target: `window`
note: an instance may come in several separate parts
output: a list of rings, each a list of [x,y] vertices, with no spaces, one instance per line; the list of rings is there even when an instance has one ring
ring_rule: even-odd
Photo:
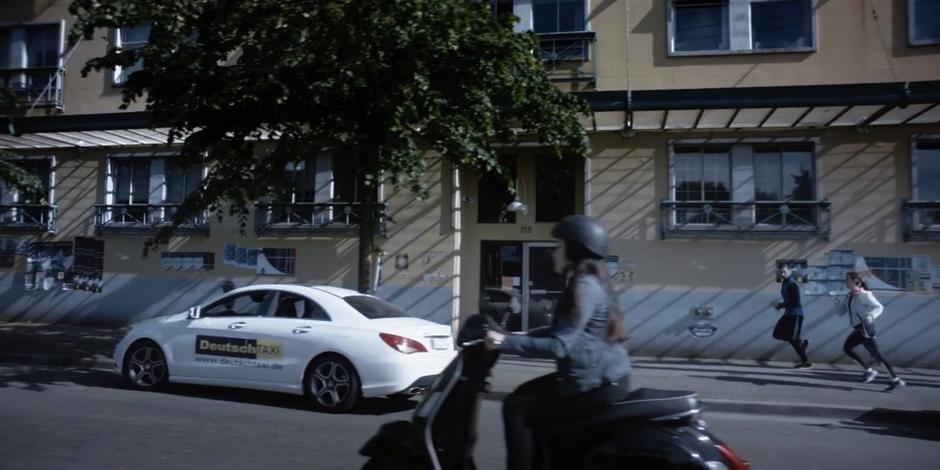
[[[368,319],[397,318],[411,317],[405,311],[390,303],[374,297],[368,296],[354,296],[344,297],[344,301],[351,306]]]
[[[676,146],[673,159],[675,180],[675,200],[682,202],[703,202],[732,201],[731,184],[730,147]],[[731,216],[731,205],[714,204],[708,205],[696,204],[680,205],[676,212],[676,222],[681,224],[694,223],[703,224],[728,223]]]
[[[294,294],[281,292],[274,315],[276,317],[330,321],[330,318],[326,311],[318,304],[304,297]]]
[[[122,27],[115,30],[115,48],[122,50],[132,50],[141,48],[147,45],[151,29],[151,23],[147,22],[142,24]],[[115,68],[114,79],[114,83],[119,85],[125,83],[132,73],[143,69],[143,59],[139,59],[132,66],[119,66]]]
[[[815,224],[815,209],[811,207],[787,207],[789,217],[780,211],[780,201],[814,201],[814,180],[812,147],[805,145],[787,145],[783,146],[755,146],[753,152],[755,194],[757,223],[784,224]],[[777,201],[777,203],[760,204],[761,201]]]
[[[912,45],[935,44],[940,43],[940,1],[936,0],[908,0],[908,14],[909,40]]]
[[[692,51],[725,50],[729,49],[729,39],[728,6],[726,1],[675,1],[674,6],[674,38],[673,51]]]
[[[879,257],[865,257],[865,261],[874,276],[886,283],[898,288],[905,289],[909,288],[911,279],[910,275],[911,265],[911,258]]]
[[[263,248],[258,256],[257,273],[269,275],[294,275],[296,256],[296,250],[292,248]]]
[[[812,0],[670,0],[669,5],[670,36],[670,53],[681,55],[697,55],[715,53],[758,51],[763,52],[779,51],[784,52],[811,51],[815,48],[813,20],[814,13]]]
[[[142,158],[123,158],[113,161],[112,174],[114,186],[114,198],[113,203],[121,205],[128,204],[149,204],[151,160]]]
[[[250,316],[260,315],[267,311],[274,297],[273,292],[260,290],[243,293],[234,294],[207,306],[201,310],[200,317]]]
[[[578,158],[568,158],[560,159],[554,156],[545,156],[536,158],[536,189],[535,212],[536,222],[558,222],[564,217],[575,213],[576,191],[576,182],[579,176],[579,167],[583,167],[583,161]]]
[[[923,141],[915,143],[915,187],[912,195],[915,200],[928,201],[940,201],[940,141]]]
[[[479,175],[477,196],[478,200],[478,212],[477,223],[516,223],[516,212],[508,212],[504,209],[514,198],[508,187],[509,181],[515,181],[517,177],[515,159],[503,158],[499,163],[508,169],[508,173],[505,178],[493,173]]]
[[[40,102],[56,101],[59,96],[61,85],[58,78],[62,40],[59,23],[6,27],[0,28],[0,85],[18,95],[24,96],[27,100]]]
[[[537,33],[570,32],[577,32],[585,30],[584,0],[533,0],[532,10],[533,14],[533,30]]]
[[[490,4],[492,13],[496,16],[504,14],[513,14],[514,9],[513,6],[513,0],[490,0]]]
[[[280,202],[355,202],[357,198],[356,169],[352,159],[329,153],[323,153],[314,158],[289,163],[285,166],[283,185],[277,197]]]
[[[52,202],[52,194],[51,187],[53,162],[51,158],[28,158],[7,161],[18,166],[38,179],[42,189],[35,191],[22,192],[0,183],[0,224],[51,230],[54,226],[54,212],[49,206]]]

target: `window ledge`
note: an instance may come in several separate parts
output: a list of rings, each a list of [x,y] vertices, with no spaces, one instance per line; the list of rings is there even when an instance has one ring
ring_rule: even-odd
[[[728,50],[714,50],[692,51],[668,51],[668,57],[692,57],[715,56],[763,55],[768,54],[776,54],[799,53],[803,54],[814,53],[818,50],[814,45],[810,47],[776,48],[774,49],[750,49]]]

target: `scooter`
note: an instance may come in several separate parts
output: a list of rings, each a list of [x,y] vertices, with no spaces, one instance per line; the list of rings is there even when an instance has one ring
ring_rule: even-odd
[[[751,466],[707,430],[707,425],[700,417],[701,408],[696,393],[641,388],[630,393],[625,399],[560,426],[551,426],[537,431],[542,469],[657,469],[748,470]],[[477,418],[481,394],[489,391],[488,377],[499,356],[499,351],[488,351],[482,342],[487,330],[496,327],[493,321],[481,315],[474,315],[466,320],[457,337],[460,350],[455,358],[445,369],[416,408],[412,420],[387,423],[361,448],[360,454],[369,458],[362,470],[432,469],[437,470],[471,470],[476,468],[473,459],[473,449],[476,442]],[[589,428],[591,436],[605,436],[588,443],[584,437]]]

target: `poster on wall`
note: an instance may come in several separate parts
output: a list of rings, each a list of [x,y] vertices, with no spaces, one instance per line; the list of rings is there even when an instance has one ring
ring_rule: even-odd
[[[77,290],[82,290],[92,292],[102,292],[102,285],[104,261],[104,241],[88,237],[75,237],[74,242],[73,288]]]
[[[934,265],[930,255],[894,256],[859,256],[852,250],[833,250],[826,255],[827,266],[808,266],[803,270],[807,281],[803,292],[808,295],[845,295],[848,291],[845,282],[846,274],[853,271],[861,275],[870,289],[880,291],[913,292],[930,294],[940,287],[940,266]]]
[[[27,255],[26,270],[24,281],[25,290],[46,291],[56,288],[60,288],[64,290],[71,290],[73,286],[73,269],[74,259],[72,242],[39,242],[31,244]]]
[[[214,270],[214,264],[215,254],[210,252],[161,252],[161,266],[164,271],[180,271],[184,272],[205,271],[210,271]]]

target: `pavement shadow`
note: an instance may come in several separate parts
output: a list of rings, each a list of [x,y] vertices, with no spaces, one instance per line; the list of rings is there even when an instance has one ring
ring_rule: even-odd
[[[313,409],[307,404],[304,398],[292,394],[202,385],[178,384],[171,384],[159,392],[173,395],[197,398],[217,400],[276,407],[301,411],[317,414],[322,412]],[[360,415],[373,415],[378,416],[412,410],[417,406],[418,401],[399,398],[364,398],[347,414]]]
[[[23,355],[34,354],[53,357],[62,357],[64,362],[71,361],[76,363],[85,359],[93,359],[97,356],[112,357],[115,345],[120,341],[121,331],[110,328],[72,327],[60,325],[4,324],[0,323],[0,354],[19,354]]]
[[[170,384],[163,390],[156,392],[138,391],[127,385],[123,378],[108,370],[89,368],[68,368],[52,366],[35,366],[8,364],[0,364],[0,388],[16,388],[29,391],[42,392],[53,386],[79,385],[89,387],[132,390],[136,393],[162,393],[173,395],[279,407],[314,413],[319,413],[309,407],[302,397],[284,393],[260,391],[222,387],[182,384]],[[391,398],[368,398],[363,400],[348,414],[363,415],[385,415],[414,409],[418,403],[415,399]]]
[[[821,384],[803,381],[798,380],[781,380],[756,377],[738,376],[717,376],[695,375],[691,375],[687,377],[709,379],[713,379],[719,381],[739,383],[749,383],[761,386],[795,386],[807,388],[819,388],[832,390],[849,391],[859,391],[864,389],[852,387],[845,387],[837,385]]]
[[[24,390],[40,392],[46,391],[50,387],[57,386],[78,385],[91,387],[121,389],[126,388],[123,384],[121,377],[109,371],[89,368],[67,368],[48,366],[34,366],[10,364],[0,364],[0,388],[16,388]]]
[[[805,424],[809,426],[831,429],[835,428],[862,431],[878,435],[889,436],[940,442],[940,412],[929,410],[913,411],[876,408],[862,414],[850,421],[839,421],[837,425],[832,423],[818,424]]]

